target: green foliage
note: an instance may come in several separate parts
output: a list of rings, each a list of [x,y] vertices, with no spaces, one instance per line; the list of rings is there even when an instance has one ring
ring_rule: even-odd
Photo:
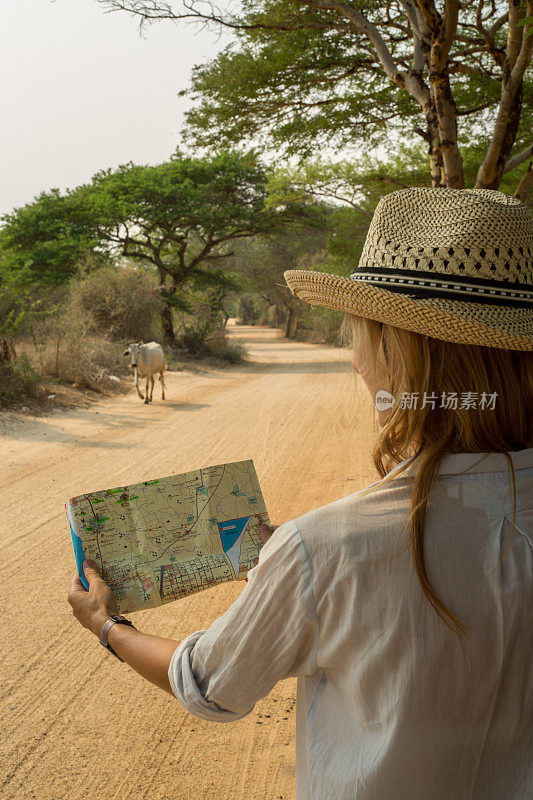
[[[0,235],[0,253],[12,272],[22,274],[34,285],[58,285],[74,275],[81,260],[90,253],[98,267],[111,256],[123,256],[156,266],[164,298],[170,306],[185,308],[184,301],[177,296],[177,288],[191,277],[221,286],[223,271],[220,267],[227,252],[227,242],[271,229],[273,213],[265,208],[267,171],[254,153],[221,152],[207,159],[189,157],[177,151],[169,161],[155,166],[127,164],[97,173],[90,183],[62,194],[56,189],[41,195],[33,202],[4,216],[5,226]],[[209,269],[215,261],[219,266],[218,270]]]
[[[267,188],[267,170],[252,151],[245,153],[224,151],[207,158],[195,158],[176,151],[169,161],[155,166],[143,166],[130,163],[97,173],[90,183],[63,194],[56,190],[40,195],[35,201],[5,217],[5,227],[0,236],[0,251],[13,272],[24,273],[33,284],[57,285],[71,277],[84,257],[91,255],[97,266],[109,258],[125,257],[156,268],[160,290],[163,331],[165,338],[173,340],[171,308],[187,311],[187,300],[180,289],[190,279],[195,286],[231,286],[225,279],[223,265],[230,242],[270,230],[276,213],[265,207]],[[116,324],[108,318],[104,324],[114,330]],[[96,285],[99,279],[92,282],[96,303]]]
[[[526,35],[528,37],[533,35],[533,16],[527,16],[517,22],[517,26],[527,26],[528,28]]]
[[[115,170],[103,171],[94,176],[90,186],[84,190],[96,224],[96,233],[99,239],[122,255],[151,262],[173,277],[184,278],[186,270],[218,257],[213,251],[223,242],[267,229],[270,223],[269,215],[265,213],[266,173],[254,154],[220,153],[209,159],[192,158],[177,151],[168,162],[155,166],[124,165]],[[187,249],[193,251],[189,260]]]
[[[234,271],[240,275],[241,291],[257,291],[269,302],[281,301],[281,297],[285,296],[283,274],[285,270],[301,267],[310,260],[325,253],[328,233],[331,229],[332,210],[324,202],[316,205],[315,212],[321,224],[295,223],[280,230],[276,230],[269,234],[260,236],[235,248],[235,252],[228,263]],[[282,294],[277,290],[281,288]]]
[[[194,68],[191,88],[182,92],[194,101],[186,116],[185,140],[192,146],[219,147],[227,143],[257,141],[262,150],[313,160],[325,147],[333,151],[370,152],[380,145],[390,154],[399,152],[401,144],[423,143],[425,161],[428,162],[430,114],[413,88],[407,90],[406,76],[417,77],[413,83],[429,97],[436,89],[428,72],[428,53],[422,53],[432,37],[426,32],[422,46],[416,55],[411,5],[403,3],[385,7],[376,0],[356,0],[349,4],[325,4],[312,0],[304,4],[295,4],[290,0],[247,0],[237,10],[213,12],[214,17],[233,27],[236,39],[211,61]],[[502,83],[507,84],[510,67],[506,59],[509,19],[507,3],[496,2],[487,7],[469,3],[460,6],[457,30],[447,58],[445,74],[453,99],[448,111],[440,110],[441,117],[448,113],[451,130],[456,113],[460,151],[481,143],[475,174],[484,160],[493,134],[502,94]],[[521,85],[522,100],[512,111],[519,117],[517,130],[511,121],[508,133],[517,153],[529,145],[533,123],[533,74],[526,70]],[[171,5],[153,1],[148,14],[146,3],[134,3],[136,11],[142,18],[182,17]],[[417,9],[419,20],[431,12]],[[517,24],[531,25],[530,17]],[[192,17],[202,12],[191,7]],[[129,3],[120,3],[121,7],[134,7]],[[443,12],[436,12],[440,24]],[[474,186],[475,177],[465,184]]]
[[[46,313],[40,311],[41,298],[35,296],[35,292],[28,286],[28,270],[24,269],[19,272],[11,269],[4,256],[0,254],[0,359],[8,360],[15,355],[14,343],[15,337],[22,331],[27,330],[35,316],[41,316]]]
[[[195,67],[191,90],[179,93],[189,95],[196,102],[186,116],[189,127],[185,132],[187,142],[215,148],[221,142],[234,142],[255,139],[272,148],[282,148],[285,154],[312,158],[326,145],[339,149],[363,141],[369,149],[394,139],[412,135],[413,121],[418,115],[418,106],[408,94],[397,90],[381,70],[377,69],[369,50],[367,37],[351,30],[347,24],[338,24],[338,13],[332,10],[297,6],[287,0],[263,0],[245,3],[238,20],[244,26],[236,31],[237,42],[231,44],[211,62]],[[365,4],[365,11],[370,14],[374,5],[377,26],[386,27],[380,4]]]
[[[264,324],[269,323],[275,326],[283,322],[285,317],[280,318],[279,314],[276,320],[273,315],[269,315],[269,303],[265,298],[257,294],[249,292],[239,295],[236,315],[240,318],[243,324],[247,325]]]
[[[397,154],[384,161],[364,154],[355,159],[332,162],[322,158],[302,161],[299,166],[279,168],[271,177],[269,183],[269,203],[282,203],[286,197],[297,196],[302,204],[310,204],[314,198],[319,207],[327,209],[327,213],[322,212],[322,220],[328,231],[327,250],[319,269],[347,275],[358,262],[369,225],[374,211],[381,197],[390,192],[409,186],[429,185],[430,178],[422,145],[412,147],[401,146]]]
[[[77,265],[88,253],[92,253],[102,263],[106,256],[98,250],[99,243],[92,228],[87,209],[78,191],[68,192],[62,195],[57,188],[41,194],[34,201],[3,216],[4,226],[0,233],[0,255],[11,271],[25,276],[26,280],[34,285],[55,286],[68,280],[76,271]]]
[[[210,354],[213,342],[224,342],[224,328],[226,316],[224,304],[228,283],[224,285],[202,287],[198,286],[187,290],[187,300],[188,310],[177,315],[177,328],[178,334],[177,345],[193,356],[201,357]],[[231,282],[229,286],[235,286],[235,282]]]
[[[2,276],[2,281],[0,284],[0,339],[12,343],[15,335],[23,326],[28,318],[29,312],[27,302],[28,291],[20,287],[16,281],[12,280],[7,280],[6,276]]]

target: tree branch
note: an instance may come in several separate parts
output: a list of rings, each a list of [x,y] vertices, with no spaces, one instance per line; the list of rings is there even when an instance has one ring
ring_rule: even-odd
[[[514,195],[525,203],[527,199],[533,188],[533,162],[530,162],[528,169],[522,178],[518,187]]]
[[[509,0],[509,25],[507,47],[503,69],[503,77],[499,107],[492,138],[483,162],[477,174],[476,187],[494,188],[498,186],[516,135],[521,112],[523,76],[530,61],[533,51],[533,37],[527,35],[527,26],[521,27],[516,24],[523,16],[533,16],[533,0],[527,0],[525,14],[522,7],[514,4],[514,0]]]
[[[455,111],[457,116],[466,116],[483,110],[487,108],[493,107],[498,102],[495,100],[493,101],[488,101],[484,103],[464,109]]]
[[[336,11],[343,16],[352,24],[355,29],[364,34],[369,38],[373,45],[380,61],[387,75],[394,83],[402,88],[405,86],[405,74],[398,69],[395,63],[392,55],[377,28],[359,11],[353,7],[337,0],[299,0],[310,7]]]
[[[484,0],[478,0],[476,11],[476,27],[482,36],[485,42],[487,48],[493,57],[495,62],[501,67],[503,67],[505,57],[502,48],[496,48],[493,30],[484,27],[482,17],[482,11],[484,4]]]
[[[522,151],[507,161],[503,171],[503,175],[507,173],[514,169],[525,161],[533,156],[533,143],[532,143]]]
[[[417,5],[421,12],[427,27],[427,31],[433,39],[437,36],[441,26],[441,18],[432,0],[417,0]]]

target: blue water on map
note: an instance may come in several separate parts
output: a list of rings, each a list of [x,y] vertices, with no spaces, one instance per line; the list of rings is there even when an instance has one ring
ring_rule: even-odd
[[[231,549],[243,531],[250,517],[246,517],[238,519],[225,521],[218,524],[219,532],[221,537],[224,553]]]
[[[82,545],[81,539],[75,534],[69,520],[69,524],[74,550],[76,563],[78,574],[84,587],[88,592],[89,588],[89,584],[84,574],[83,568],[83,564],[85,560],[85,556]]]

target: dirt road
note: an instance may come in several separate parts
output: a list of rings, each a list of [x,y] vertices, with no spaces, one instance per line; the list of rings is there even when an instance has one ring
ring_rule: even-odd
[[[361,385],[355,392],[348,351],[286,341],[277,330],[237,326],[231,329],[230,337],[245,344],[253,363],[198,373],[167,373],[168,399],[162,404],[156,383],[153,405],[145,406],[134,393],[79,409],[37,418],[0,414],[2,531],[0,537],[1,662],[0,795],[7,800],[143,800],[273,800],[294,798],[295,680],[281,682],[246,718],[231,725],[214,725],[189,715],[178,702],[141,679],[134,671],[104,652],[96,639],[75,621],[65,598],[75,565],[64,513],[64,499],[92,489],[125,484],[209,465],[253,458],[273,523],[279,523],[355,491],[375,479],[370,457],[375,428],[371,399]],[[232,582],[132,617],[140,629],[179,640],[223,614],[245,585]]]

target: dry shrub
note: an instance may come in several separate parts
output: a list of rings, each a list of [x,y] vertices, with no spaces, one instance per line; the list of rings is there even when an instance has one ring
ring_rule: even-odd
[[[118,267],[109,265],[103,268],[90,272],[71,282],[69,289],[69,305],[71,313],[86,317],[92,333],[115,340],[132,341],[144,340],[149,341],[159,336],[160,315],[162,304],[162,298],[154,276],[134,267]]]
[[[71,281],[64,294],[58,301],[54,313],[33,326],[32,332],[35,349],[38,354],[42,371],[64,382],[102,392],[117,391],[122,387],[116,378],[125,378],[129,373],[127,358],[123,357],[124,343],[143,339],[148,341],[156,336],[161,304],[161,298],[153,276],[134,268],[109,266],[83,273]]]
[[[32,366],[26,354],[22,354],[10,360],[0,360],[0,407],[9,407],[15,404],[23,402],[31,398],[38,397],[41,391],[40,385],[42,379]]]
[[[123,346],[102,338],[87,337],[82,339],[72,338],[64,339],[59,349],[48,351],[47,372],[67,382],[80,387],[85,387],[98,391],[115,391],[120,388],[120,384],[115,378],[125,378],[128,372],[122,355]]]
[[[58,316],[49,320],[43,333],[44,346],[40,350],[41,369],[47,374],[74,385],[104,392],[120,389],[120,383],[116,380],[126,376],[128,372],[127,361],[123,356],[124,345],[107,337],[95,335],[93,322],[84,311],[74,304],[67,304],[63,312]]]

